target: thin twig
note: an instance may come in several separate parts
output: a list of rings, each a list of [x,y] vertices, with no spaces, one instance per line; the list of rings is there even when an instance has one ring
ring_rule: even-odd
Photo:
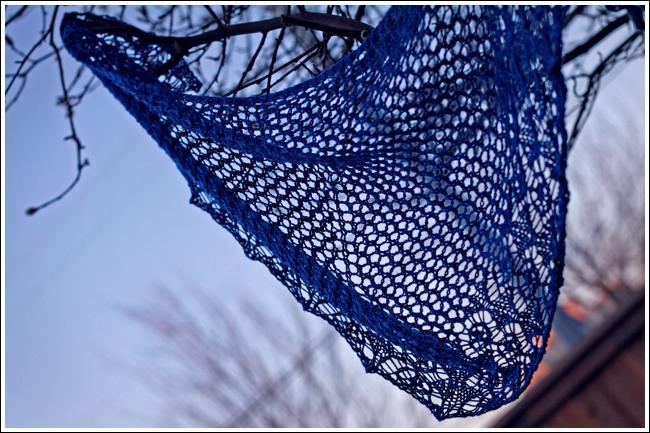
[[[17,69],[9,83],[5,89],[5,94],[6,96],[14,84],[16,80],[20,75],[26,63],[31,59],[31,55],[45,42],[50,35],[53,30],[51,27],[49,31],[43,33],[39,39],[29,50],[24,58],[22,58]]]
[[[223,22],[209,5],[205,5],[204,7],[214,20],[214,21],[218,23],[219,27],[223,27],[225,25]]]
[[[575,6],[569,13],[568,12],[564,21],[564,27],[566,27],[578,16],[583,12],[586,7],[587,6],[581,5],[579,6]]]
[[[253,67],[266,41],[267,33],[263,33],[260,41],[253,55],[249,61],[238,83],[235,87],[230,93],[235,96],[241,88],[246,79],[247,75]]]
[[[286,77],[300,68],[309,60],[314,56],[318,54],[316,50],[317,47],[318,49],[318,44],[308,51],[310,53],[304,59],[284,74],[277,80],[273,82],[272,87],[274,87],[280,82],[286,78]]]
[[[568,142],[568,148],[571,149],[583,124],[591,111],[601,80],[603,74],[613,67],[616,63],[618,56],[626,52],[638,38],[643,37],[643,33],[637,31],[629,37],[618,46],[606,57],[599,64],[589,75],[587,88],[583,95],[582,102],[571,132]]]
[[[281,29],[280,33],[276,41],[272,55],[270,64],[267,84],[266,93],[270,93],[272,85],[272,77],[274,73],[274,69],[277,53],[280,46],[284,37],[285,32],[286,28],[286,25],[283,25]]]
[[[620,27],[629,21],[629,16],[626,14],[617,18],[601,29],[588,40],[575,48],[565,55],[562,60],[562,64],[566,64],[574,60],[580,56],[589,52],[594,47],[609,35],[615,31]]]
[[[299,60],[313,52],[320,44],[317,43],[307,50],[274,69],[273,73],[276,73],[282,70],[288,66],[299,61]],[[239,90],[242,90],[254,85],[258,85],[267,80],[270,74],[268,73],[261,76],[256,77],[243,84]],[[224,96],[233,96],[233,91]]]
[[[76,185],[80,180],[83,169],[89,165],[89,161],[83,158],[82,152],[84,148],[77,134],[74,119],[74,109],[70,99],[66,82],[62,58],[60,52],[60,48],[56,45],[54,27],[56,21],[59,5],[54,8],[49,31],[49,44],[54,53],[59,74],[62,97],[61,102],[65,107],[70,133],[65,139],[73,141],[76,149],[76,173],[74,178],[70,184],[59,194],[43,203],[37,206],[31,207],[26,210],[26,215],[32,215],[44,208],[60,200],[68,194]]]
[[[318,340],[314,341],[312,345],[306,348],[304,352],[298,357],[294,361],[285,371],[278,376],[256,395],[256,396],[243,410],[231,418],[224,426],[227,427],[241,425],[249,414],[257,410],[274,391],[292,377],[294,372],[299,365],[307,361],[322,347],[332,343],[337,335],[334,331],[326,331]]]
[[[9,17],[5,23],[5,28],[9,26],[12,22],[21,16],[27,11],[28,7],[29,6],[22,6],[18,11],[10,17]]]

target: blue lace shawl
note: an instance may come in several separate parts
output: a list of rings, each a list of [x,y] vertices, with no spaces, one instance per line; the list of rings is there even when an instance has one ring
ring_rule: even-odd
[[[90,15],[66,14],[61,31],[65,46],[73,56],[88,67],[172,158],[192,189],[192,202],[206,211],[238,240],[249,258],[262,262],[290,291],[304,309],[325,319],[347,340],[367,371],[379,374],[426,405],[438,419],[482,414],[515,399],[526,388],[544,353],[562,277],[567,199],[564,115],[565,90],[561,72],[561,35],[564,7],[394,6],[362,45],[323,73],[301,84],[276,93],[244,98],[197,96],[200,84],[183,61],[159,78],[156,72],[173,54],[172,47],[147,43],[143,38],[100,31],[87,23],[112,19]]]

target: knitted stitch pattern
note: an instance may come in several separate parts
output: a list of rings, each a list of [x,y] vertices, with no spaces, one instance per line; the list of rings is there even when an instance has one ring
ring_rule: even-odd
[[[565,221],[568,197],[565,175],[566,155],[564,120],[565,87],[561,74],[561,35],[564,7],[434,6],[395,6],[359,48],[316,77],[280,92],[245,98],[198,96],[200,84],[183,61],[161,76],[156,73],[174,53],[172,45],[150,43],[140,37],[98,30],[97,22],[111,24],[111,18],[77,14],[66,14],[60,30],[66,47],[73,56],[88,67],[171,157],[190,185],[193,203],[206,211],[238,240],[249,258],[262,262],[291,292],[304,309],[325,319],[346,339],[368,372],[376,372],[426,405],[438,419],[482,414],[515,399],[527,386],[544,353],[562,277]]]

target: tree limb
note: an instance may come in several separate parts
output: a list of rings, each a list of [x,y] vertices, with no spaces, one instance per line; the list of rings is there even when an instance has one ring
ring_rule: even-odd
[[[625,14],[612,21],[600,30],[584,43],[576,47],[564,56],[561,63],[566,64],[587,53],[595,46],[620,27],[628,22],[629,16]]]
[[[293,15],[285,15],[278,17],[264,20],[228,25],[198,35],[183,37],[164,36],[146,32],[138,28],[125,23],[114,21],[109,22],[91,19],[86,22],[90,28],[99,33],[105,32],[117,35],[128,36],[135,36],[146,42],[155,43],[163,45],[177,45],[186,51],[195,46],[206,44],[235,36],[247,34],[264,33],[280,29],[284,26],[294,25],[318,30],[342,37],[351,37],[360,39],[374,28],[367,24],[348,18],[320,13],[305,12]]]

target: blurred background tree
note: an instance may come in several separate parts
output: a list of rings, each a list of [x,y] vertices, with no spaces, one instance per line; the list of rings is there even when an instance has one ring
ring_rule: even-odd
[[[395,390],[376,375],[367,375],[349,348],[334,330],[319,321],[307,320],[303,311],[293,304],[271,310],[245,297],[234,299],[226,306],[201,289],[183,287],[179,290],[159,285],[152,293],[151,302],[146,306],[126,309],[126,314],[154,335],[145,368],[135,368],[135,378],[144,381],[161,400],[161,425],[187,427],[374,427],[401,426],[425,427],[436,421],[427,409],[405,394]]]

